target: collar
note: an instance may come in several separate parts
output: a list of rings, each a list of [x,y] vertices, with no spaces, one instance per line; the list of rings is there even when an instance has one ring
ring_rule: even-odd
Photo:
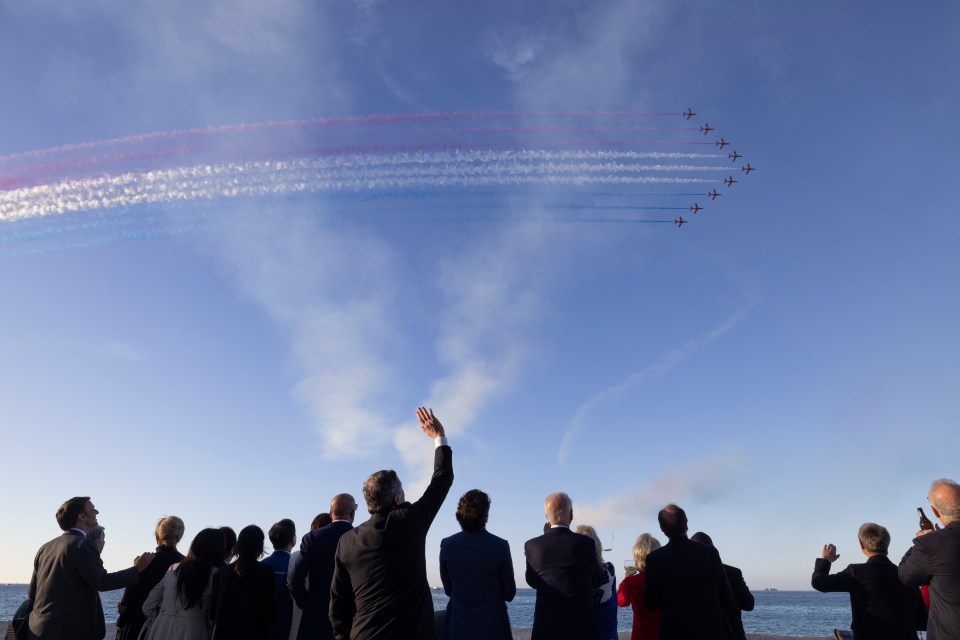
[[[87,537],[87,535],[85,531],[81,529],[77,528],[71,528],[65,533],[70,533],[75,535],[79,535],[85,538]]]

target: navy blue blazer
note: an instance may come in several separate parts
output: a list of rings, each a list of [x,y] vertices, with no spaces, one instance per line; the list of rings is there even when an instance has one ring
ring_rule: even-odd
[[[291,553],[287,551],[275,550],[271,555],[263,559],[262,563],[273,567],[275,582],[275,605],[276,615],[275,619],[268,628],[268,635],[270,640],[289,640],[292,615],[293,601],[287,587],[287,575]]]
[[[509,545],[507,541],[484,530],[477,532],[461,532],[442,540],[440,548],[440,576],[446,595],[450,597],[443,620],[440,640],[509,640],[512,636],[506,605],[517,593]]]
[[[352,524],[347,520],[337,520],[326,526],[313,530],[303,536],[300,548],[300,552],[288,581],[289,590],[294,600],[303,611],[297,638],[301,640],[334,640],[333,631],[329,617],[330,586],[332,581],[336,550],[341,536],[353,528]],[[309,589],[306,587],[309,578]]]
[[[597,557],[596,545],[591,538],[571,531],[566,527],[555,527],[525,543],[526,568],[525,575],[527,584],[537,591],[531,640],[583,640],[597,637],[599,631],[595,623],[594,588],[603,585],[608,579],[606,570],[602,567]]]

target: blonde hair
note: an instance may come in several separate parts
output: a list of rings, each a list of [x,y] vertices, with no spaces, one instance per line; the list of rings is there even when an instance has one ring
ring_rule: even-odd
[[[596,554],[599,562],[603,564],[604,562],[602,554],[602,544],[595,528],[589,525],[577,525],[575,532],[591,538],[594,542],[596,549]]]
[[[155,535],[157,543],[161,546],[174,547],[179,543],[183,536],[185,531],[185,526],[181,518],[174,516],[167,516],[158,520],[155,530]]]
[[[658,540],[648,533],[645,533],[638,536],[633,547],[633,557],[638,571],[644,571],[647,556],[653,551],[660,548],[661,544]]]

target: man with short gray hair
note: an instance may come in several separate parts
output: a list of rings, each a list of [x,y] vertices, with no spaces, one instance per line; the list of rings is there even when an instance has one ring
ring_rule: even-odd
[[[960,485],[950,479],[940,479],[933,482],[928,495],[929,502],[934,514],[944,526],[931,531],[918,531],[912,547],[905,554],[899,565],[899,579],[908,586],[928,585],[930,597],[928,640],[960,639]]]
[[[526,583],[537,591],[531,640],[581,640],[594,638],[598,631],[595,625],[594,588],[603,584],[607,579],[606,570],[602,568],[597,558],[596,546],[593,539],[570,530],[573,514],[572,501],[566,493],[556,492],[546,497],[544,511],[550,525],[544,534],[525,542],[526,572]]]
[[[899,581],[896,567],[887,557],[890,535],[886,528],[877,524],[868,522],[861,525],[857,534],[861,551],[868,558],[865,563],[848,565],[844,571],[829,576],[831,563],[840,558],[833,543],[824,545],[821,558],[816,560],[811,582],[814,589],[823,592],[846,592],[850,594],[852,617],[851,628],[857,640],[917,640],[916,629],[926,629],[927,611],[919,589],[906,586]]]

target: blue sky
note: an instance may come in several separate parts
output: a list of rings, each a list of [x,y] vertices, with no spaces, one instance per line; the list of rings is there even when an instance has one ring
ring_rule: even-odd
[[[190,539],[201,527],[295,520],[300,534],[338,491],[355,493],[372,470],[396,467],[413,495],[429,470],[430,442],[416,430],[415,406],[432,405],[449,431],[455,452],[456,482],[428,540],[428,570],[436,583],[439,540],[457,530],[453,512],[459,494],[478,486],[494,498],[489,530],[508,539],[522,577],[522,542],[541,531],[543,497],[559,489],[572,494],[576,522],[596,525],[619,567],[639,532],[657,532],[655,512],[670,500],[687,508],[691,529],[709,532],[726,562],[741,567],[751,588],[808,588],[813,559],[826,541],[837,543],[842,561],[857,561],[856,528],[866,520],[889,527],[895,560],[907,549],[931,479],[956,476],[957,291],[959,221],[955,213],[960,11],[954,4],[783,2],[438,3],[232,1],[198,9],[195,2],[37,1],[0,4],[0,155],[159,131],[335,116],[466,111],[696,111],[760,168],[734,194],[686,226],[509,223],[501,219],[437,222],[412,210],[400,222],[350,223],[323,199],[217,203],[218,208],[269,221],[1,257],[0,401],[6,494],[0,581],[26,582],[37,547],[57,533],[53,513],[71,495],[91,495],[107,528],[106,565],[117,570],[152,543],[152,526],[165,513],[184,517]],[[550,193],[515,193],[517,205],[534,210]]]

